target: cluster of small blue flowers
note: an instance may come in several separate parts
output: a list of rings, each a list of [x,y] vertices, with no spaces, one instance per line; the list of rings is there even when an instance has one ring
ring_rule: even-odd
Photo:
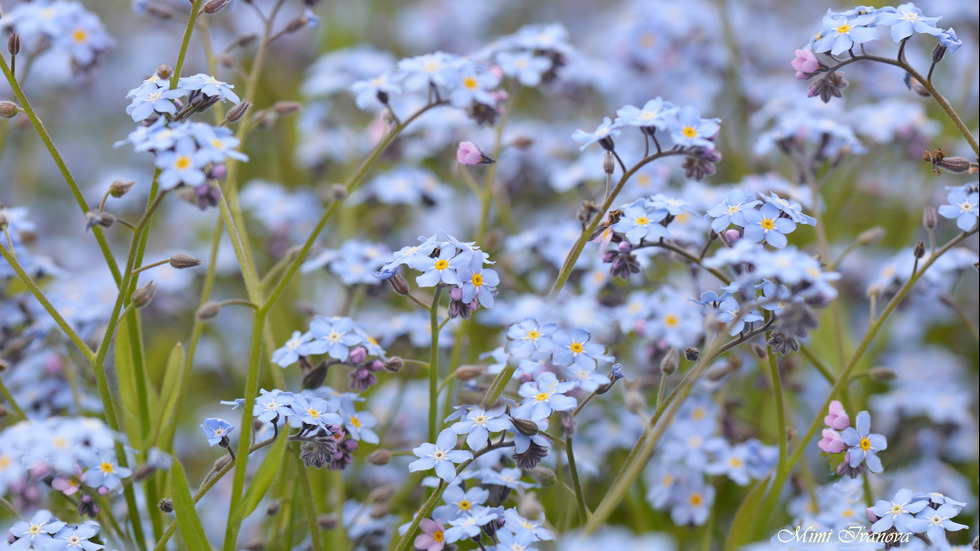
[[[492,264],[487,254],[472,242],[462,242],[451,236],[441,239],[437,234],[426,238],[420,236],[418,245],[404,247],[393,254],[394,258],[385,264],[374,275],[379,279],[391,282],[396,291],[402,294],[409,293],[406,283],[399,272],[402,265],[423,273],[415,278],[416,284],[421,288],[444,286],[449,287],[450,302],[449,311],[450,318],[460,317],[466,319],[479,307],[492,308],[500,279],[495,270],[485,268],[484,264]]]
[[[311,322],[306,332],[294,331],[290,339],[280,348],[274,351],[271,358],[272,362],[285,368],[299,361],[304,374],[304,385],[309,388],[317,387],[324,380],[328,368],[334,365],[341,365],[349,368],[350,387],[355,390],[363,391],[377,383],[376,373],[386,369],[399,369],[391,362],[385,360],[385,351],[362,327],[349,318],[316,316]],[[330,358],[315,366],[309,357],[325,354]]]
[[[947,532],[955,532],[968,527],[950,520],[960,513],[967,504],[947,497],[939,493],[915,493],[911,490],[904,488],[896,492],[892,500],[878,500],[873,507],[868,508],[868,517],[872,523],[871,532],[875,534],[924,534],[934,548],[948,548]]]
[[[94,521],[87,521],[80,524],[70,525],[53,516],[51,512],[45,509],[40,509],[28,520],[17,521],[9,530],[8,545],[7,549],[11,551],[25,551],[30,549],[48,551],[97,551],[104,548],[104,545],[91,540],[98,535],[101,526]]]
[[[670,512],[672,521],[679,526],[705,524],[714,502],[715,487],[706,480],[706,475],[724,475],[740,486],[748,485],[751,480],[764,478],[775,465],[779,453],[774,446],[766,446],[754,437],[734,444],[717,434],[719,428],[718,409],[708,394],[699,394],[691,397],[666,433],[659,453],[655,455],[645,473],[647,484],[646,499],[653,508]]]
[[[170,87],[169,68],[164,67],[126,95],[132,100],[126,111],[134,121],[142,124],[125,139],[116,143],[116,147],[130,143],[136,152],[152,152],[155,156],[155,165],[160,171],[158,180],[163,191],[182,186],[192,187],[200,209],[217,205],[221,192],[209,184],[208,180],[221,180],[226,173],[225,163],[229,159],[248,161],[247,155],[235,150],[240,144],[229,128],[186,120],[190,115],[204,111],[221,101],[231,101],[238,107],[230,112],[228,121],[232,122],[243,115],[245,104],[239,104],[239,99],[232,90],[233,86],[217,80],[213,76],[202,74],[179,78],[176,89]]]
[[[822,438],[817,446],[824,452],[832,455],[844,452],[843,458],[836,468],[838,474],[855,478],[869,471],[877,474],[883,472],[882,463],[877,453],[887,448],[887,442],[884,436],[870,432],[870,414],[866,411],[859,412],[856,418],[856,427],[850,427],[849,417],[840,402],[835,400],[830,403],[829,412],[824,421],[827,426],[822,432]]]
[[[0,30],[4,35],[13,34],[19,36],[20,48],[26,53],[33,56],[46,51],[68,57],[74,72],[83,72],[91,69],[97,62],[99,57],[114,45],[114,40],[110,37],[98,16],[86,10],[80,2],[57,0],[38,0],[40,1],[19,3],[3,15],[0,25]]]
[[[93,517],[98,514],[99,506],[92,496],[103,496],[122,488],[123,480],[132,474],[130,469],[119,465],[114,448],[116,441],[111,431],[99,420],[92,418],[71,418],[50,417],[39,421],[23,421],[6,428],[0,434],[0,497],[8,492],[12,494],[36,495],[36,488],[48,486],[68,496],[79,493],[79,512]]]
[[[809,87],[808,97],[818,96],[826,103],[833,97],[841,97],[843,88],[848,85],[842,74],[822,62],[815,54],[827,54],[834,61],[838,61],[837,56],[847,52],[851,58],[856,57],[853,48],[860,45],[863,56],[865,44],[879,39],[879,28],[890,28],[890,34],[893,41],[900,44],[903,51],[905,44],[913,34],[925,34],[936,38],[938,42],[932,56],[934,64],[941,61],[947,52],[954,53],[962,44],[951,27],[945,30],[935,25],[942,18],[925,16],[919,8],[910,2],[896,7],[877,8],[862,6],[841,12],[829,10],[822,20],[823,29],[811,37],[810,42],[802,49],[796,51],[796,57],[792,63],[797,79],[808,79],[816,75],[824,75]],[[907,84],[922,95],[930,95],[919,83],[908,79]]]
[[[377,285],[381,282],[373,275],[382,267],[385,258],[389,257],[391,253],[387,246],[381,243],[371,243],[353,239],[342,242],[340,249],[325,249],[305,262],[301,267],[302,273],[308,273],[323,267],[327,268],[329,272],[338,277],[343,284],[348,286],[361,284],[370,285]]]
[[[734,267],[738,273],[730,289],[755,288],[766,280],[786,286],[791,292],[791,296],[803,296],[811,304],[825,304],[837,296],[837,290],[832,283],[840,278],[840,274],[824,270],[819,261],[811,255],[792,246],[774,251],[767,249],[748,239],[739,239],[732,247],[720,249],[715,255],[704,260],[704,266],[712,268]]]
[[[369,411],[358,411],[353,404],[361,399],[357,393],[340,393],[325,385],[314,389],[308,388],[296,393],[276,389],[270,390],[262,389],[254,404],[253,416],[262,426],[262,431],[271,430],[277,437],[281,426],[288,426],[299,430],[288,437],[293,440],[302,442],[300,456],[307,466],[326,467],[331,470],[342,470],[353,462],[352,454],[358,447],[359,440],[375,445],[380,441],[373,429],[378,422]],[[235,428],[221,419],[213,419],[201,426],[208,440],[227,448],[227,435]],[[244,404],[244,399],[220,402],[236,408]]]

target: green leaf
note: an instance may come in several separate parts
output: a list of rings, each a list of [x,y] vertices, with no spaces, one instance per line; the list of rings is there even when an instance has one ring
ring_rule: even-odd
[[[760,502],[765,495],[765,491],[769,484],[771,475],[767,475],[764,479],[760,480],[749,492],[736,513],[724,546],[725,551],[735,551],[747,543],[750,538],[755,524],[759,522],[768,522],[769,519],[756,519]]]
[[[169,451],[177,421],[175,414],[176,405],[179,401],[182,384],[185,357],[182,345],[178,342],[171,351],[168,359],[160,396],[162,405],[159,416],[155,424],[152,442],[159,447],[163,445],[162,449]],[[163,433],[163,439],[159,438]]]
[[[128,327],[125,320],[121,320],[118,326],[115,341],[114,361],[122,409],[121,413],[123,427],[131,445],[137,449],[141,449],[143,443],[139,421],[139,407],[135,373],[131,352]]]
[[[272,446],[268,454],[246,490],[242,500],[236,508],[233,517],[237,523],[249,516],[255,509],[274,480],[282,465],[288,439],[281,434]]]
[[[175,458],[172,465],[172,488],[175,514],[182,538],[187,548],[195,550],[209,550],[212,548],[209,544],[189,490],[189,485],[184,471],[179,461]]]

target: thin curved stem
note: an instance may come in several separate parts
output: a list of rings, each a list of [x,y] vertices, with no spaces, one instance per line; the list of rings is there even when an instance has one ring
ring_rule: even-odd
[[[429,442],[435,442],[438,431],[438,384],[439,334],[440,327],[438,317],[439,300],[443,290],[443,286],[436,286],[430,308],[430,330],[431,334],[430,357],[428,374],[429,386],[429,416],[428,430]]]

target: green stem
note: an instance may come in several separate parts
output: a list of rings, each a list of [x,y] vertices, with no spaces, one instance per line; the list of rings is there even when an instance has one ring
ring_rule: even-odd
[[[588,517],[587,508],[580,480],[575,461],[572,438],[572,434],[566,434],[565,445],[565,450],[578,507],[579,519],[581,523],[585,523]]]
[[[954,238],[926,259],[904,284],[886,306],[879,317],[871,323],[845,367],[837,376],[834,384],[807,430],[799,441],[796,448],[790,456],[783,472],[778,473],[760,510],[762,519],[771,519],[782,488],[794,466],[799,462],[808,444],[819,429],[829,405],[845,388],[848,381],[859,360],[881,328],[888,317],[897,307],[928,268],[942,255],[968,237],[977,233],[975,229],[969,232],[965,232]],[[761,522],[756,530],[758,536],[768,527],[768,522]]]
[[[62,331],[90,362],[94,359],[95,355],[91,349],[71,327],[46,297],[40,288],[24,270],[10,250],[0,243],[0,253],[25,285],[53,319]]]
[[[44,126],[31,105],[3,56],[0,54],[0,69],[4,74],[22,108],[32,124],[69,187],[76,201],[83,213],[88,213],[90,208],[76,182]],[[100,249],[117,285],[121,282],[121,274],[101,227],[95,225],[92,230]]]
[[[655,153],[644,158],[628,170],[624,172],[614,189],[605,199],[589,225],[585,228],[573,247],[569,252],[565,259],[557,277],[547,297],[548,302],[554,301],[569,278],[576,262],[585,246],[604,218],[607,212],[630,177],[647,164],[661,158],[669,156],[684,155],[684,151],[677,149]]]
[[[835,379],[833,374],[813,353],[810,349],[801,343],[800,346],[800,351],[829,383],[833,384]]]
[[[323,545],[320,535],[320,529],[317,520],[317,512],[312,493],[312,490],[306,468],[299,456],[296,456],[297,467],[299,474],[299,483],[303,496],[304,504],[306,509],[308,528],[310,532],[312,545],[314,551],[323,551]],[[342,526],[338,526],[335,530],[343,530]],[[295,485],[293,490],[296,491]]]
[[[179,80],[189,46],[191,36],[193,32],[194,26],[204,0],[192,0],[189,18],[183,34],[182,40],[175,66],[169,85],[169,89],[173,90],[177,88]]]
[[[27,418],[23,411],[19,406],[11,394],[0,379],[0,394],[17,415],[19,417],[23,420],[26,420]]]
[[[925,88],[944,111],[970,145],[976,155],[980,155],[980,145],[967,126],[959,116],[948,101],[934,86],[929,79],[925,78],[907,62],[880,56],[861,54],[842,61],[829,70],[832,71],[856,61],[873,61],[896,66],[906,71],[911,77],[915,79]]]
[[[439,302],[443,289],[441,285],[436,287],[430,307],[430,326],[431,334],[430,357],[428,374],[429,384],[429,405],[428,442],[435,442],[438,431],[438,390],[439,328],[438,312]]]
[[[781,379],[776,358],[771,346],[767,345],[767,353],[776,404],[776,409],[777,441],[779,454],[776,471],[776,478],[782,476],[787,467],[787,435],[785,409]],[[767,333],[767,343],[769,339],[769,333]]]

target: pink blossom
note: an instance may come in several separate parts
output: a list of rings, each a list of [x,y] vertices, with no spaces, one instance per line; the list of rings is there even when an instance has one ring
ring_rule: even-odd
[[[423,532],[414,541],[414,546],[416,550],[435,551],[440,551],[444,548],[445,544],[444,528],[441,522],[426,518],[422,520],[419,525]]]
[[[476,145],[471,142],[461,142],[457,151],[457,161],[461,164],[466,165],[489,164],[493,162],[493,159],[483,154]]]
[[[813,52],[808,50],[795,50],[796,58],[791,62],[791,66],[797,70],[795,77],[799,80],[804,80],[810,77],[813,72],[817,70],[819,66],[819,62]]]
[[[829,414],[824,419],[824,423],[831,428],[839,431],[849,427],[849,418],[840,401],[835,400],[831,402],[829,409]]]
[[[833,454],[839,453],[847,447],[842,440],[840,433],[832,429],[823,429],[822,434],[823,438],[818,442],[818,446],[822,451]]]

